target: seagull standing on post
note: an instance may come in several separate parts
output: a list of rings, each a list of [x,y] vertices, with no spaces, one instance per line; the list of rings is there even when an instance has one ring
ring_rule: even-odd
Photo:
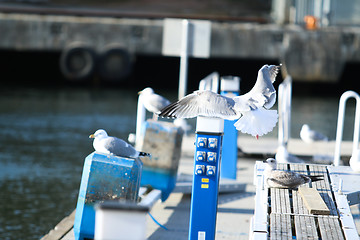
[[[151,154],[137,151],[134,147],[123,140],[115,137],[109,136],[108,135],[106,131],[102,129],[98,129],[95,133],[90,135],[89,138],[94,138],[93,145],[95,151],[106,154],[116,155],[117,156],[135,158],[143,156],[147,156],[151,158]]]
[[[153,119],[156,120],[158,119],[158,115],[162,109],[171,103],[170,101],[163,97],[155,93],[153,89],[149,87],[147,87],[138,93],[142,99],[144,107],[150,112],[153,113]]]
[[[234,125],[238,131],[252,135],[257,138],[271,131],[275,126],[278,120],[278,115],[276,110],[268,110],[276,103],[276,91],[273,84],[278,73],[280,66],[270,65],[264,65],[258,72],[257,80],[254,86],[248,93],[232,98],[220,95],[208,90],[198,90],[169,105],[160,111],[162,112],[158,115],[162,117],[181,118],[191,118],[199,116],[212,117],[216,117],[231,120],[239,119]]]

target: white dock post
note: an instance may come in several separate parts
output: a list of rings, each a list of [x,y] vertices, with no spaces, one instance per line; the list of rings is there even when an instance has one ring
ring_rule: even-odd
[[[278,106],[279,116],[278,140],[279,147],[280,146],[284,146],[286,149],[291,135],[290,131],[291,127],[291,110],[292,88],[292,80],[291,76],[288,75],[283,82],[279,86],[279,102]]]
[[[109,202],[105,202],[98,205],[96,210],[95,233],[95,240],[115,239],[122,240],[146,240],[146,215],[149,211],[149,207],[133,203],[128,203],[116,201],[111,201]]]
[[[189,21],[185,19],[183,20],[182,21],[182,33],[183,31],[181,42],[180,64],[179,84],[178,97],[180,99],[186,95],[187,85],[188,62],[188,52],[189,36],[188,38],[189,32]]]
[[[146,110],[143,104],[143,101],[141,95],[139,95],[138,99],[137,112],[136,129],[135,141],[135,145],[138,149],[140,145],[140,144],[141,136],[140,138],[141,133],[141,129],[144,122],[145,122],[146,116]]]
[[[338,167],[340,163],[341,145],[343,135],[344,119],[346,103],[347,100],[352,97],[355,98],[356,102],[356,107],[355,116],[354,127],[353,142],[352,155],[353,157],[356,153],[358,148],[359,140],[360,117],[360,95],[353,91],[345,91],[340,98],[339,104],[338,119],[337,125],[336,140],[334,158],[334,165]]]

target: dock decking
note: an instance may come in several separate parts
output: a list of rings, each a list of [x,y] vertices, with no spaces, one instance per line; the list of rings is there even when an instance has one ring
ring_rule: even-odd
[[[257,191],[256,189],[257,201],[255,211],[254,223],[251,230],[253,234],[253,239],[344,239],[358,239],[358,235],[352,215],[350,213],[350,207],[347,201],[343,201],[344,195],[340,195],[332,186],[328,169],[326,165],[300,164],[278,164],[278,170],[291,170],[302,174],[311,175],[323,175],[325,180],[306,184],[309,187],[317,189],[330,211],[330,215],[320,214],[310,214],[304,203],[302,198],[297,190],[268,188],[264,187],[263,170],[265,165],[258,161],[256,164]],[[270,206],[264,210],[264,205]]]
[[[237,181],[246,184],[246,190],[243,192],[228,193],[219,195],[217,219],[216,232],[216,239],[239,240],[250,239],[249,231],[252,218],[254,214],[255,204],[254,198],[260,197],[255,195],[256,189],[253,181],[255,160],[263,160],[261,156],[250,157],[252,149],[257,149],[255,155],[271,155],[275,154],[277,143],[277,139],[265,138],[256,139],[249,137],[239,137],[238,141],[238,145],[247,156],[238,158],[237,173]],[[187,239],[188,235],[190,208],[190,195],[178,192],[171,194],[169,198],[164,202],[158,201],[151,210],[151,213],[158,222],[168,228],[168,231],[157,225],[148,215],[147,220],[147,239],[153,240],[164,239]],[[291,139],[289,146],[289,152],[302,156],[309,156],[315,154],[332,154],[334,142],[325,143],[319,148],[303,143],[299,140],[295,139]],[[178,172],[188,175],[193,173],[194,142],[195,136],[191,135],[183,139],[183,150]],[[61,234],[54,235],[50,233],[42,238],[45,240],[74,240],[74,235],[72,229],[73,218],[70,216],[59,225],[55,229],[61,230]],[[360,222],[360,218],[358,206],[354,204],[351,208],[356,224]],[[351,143],[344,142],[342,153],[349,156],[351,152]],[[299,214],[296,218],[305,219],[310,218]],[[288,219],[296,216],[286,215],[279,215]],[[300,201],[298,195],[294,194],[295,202]],[[333,221],[331,215],[327,221]],[[60,226],[68,226],[68,230]],[[298,212],[305,211],[298,208]],[[273,216],[277,218],[279,214]],[[265,208],[267,212],[267,206]]]

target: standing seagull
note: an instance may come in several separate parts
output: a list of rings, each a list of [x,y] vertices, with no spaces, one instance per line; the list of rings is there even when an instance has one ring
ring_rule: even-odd
[[[160,111],[159,116],[177,118],[191,118],[199,116],[212,117],[216,117],[231,120],[239,119],[234,125],[236,129],[244,133],[250,134],[257,138],[271,131],[275,126],[278,119],[278,115],[276,110],[268,110],[276,103],[276,91],[273,86],[276,77],[280,66],[270,65],[264,65],[258,72],[257,80],[253,88],[247,93],[243,95],[231,98],[217,94],[208,90],[198,90],[184,97],[178,101],[169,105]]]
[[[106,154],[109,154],[124,157],[136,158],[140,156],[146,156],[151,157],[151,154],[137,151],[134,147],[123,140],[115,137],[109,136],[108,135],[106,131],[102,129],[98,129],[95,133],[90,135],[89,138],[94,138],[93,145],[95,151]]]
[[[304,142],[308,143],[312,143],[316,141],[328,141],[328,138],[324,135],[322,133],[315,131],[311,129],[310,128],[307,124],[304,124],[301,129],[300,133],[300,137]]]
[[[171,103],[170,101],[163,97],[155,93],[152,88],[148,87],[137,93],[142,97],[142,99],[144,107],[148,110],[148,111],[153,113],[153,119],[156,120],[158,119],[157,114],[159,114],[161,110],[162,109]]]
[[[321,180],[323,180],[323,176],[321,175],[312,175],[314,176],[306,175],[302,174],[291,171],[281,170],[277,170],[277,163],[275,159],[273,158],[267,158],[269,159],[262,161],[267,164],[264,173],[265,182],[268,187],[273,188],[289,188],[293,189],[303,184],[309,183],[310,181],[313,182]]]

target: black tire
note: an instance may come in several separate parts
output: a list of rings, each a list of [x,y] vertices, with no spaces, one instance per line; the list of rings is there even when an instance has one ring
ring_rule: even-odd
[[[98,72],[101,79],[108,81],[120,81],[127,77],[131,73],[132,69],[132,64],[131,57],[128,51],[122,48],[115,47],[105,49],[100,55],[98,67]]]
[[[89,78],[93,75],[96,65],[96,55],[95,51],[91,48],[86,46],[78,45],[80,46],[75,46],[64,49],[61,55],[60,60],[60,67],[61,71],[66,78],[70,80],[84,80]]]

